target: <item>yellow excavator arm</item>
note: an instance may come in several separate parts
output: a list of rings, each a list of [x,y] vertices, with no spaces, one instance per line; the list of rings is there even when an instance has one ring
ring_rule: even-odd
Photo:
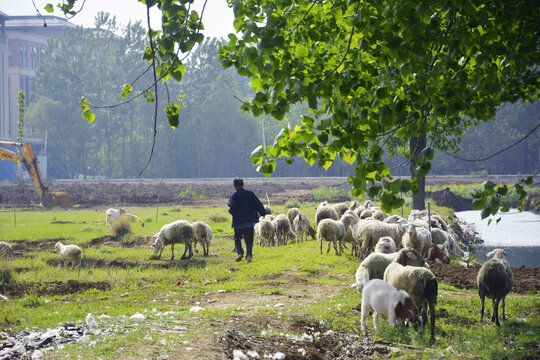
[[[59,205],[69,207],[72,205],[66,192],[59,192],[49,193],[48,189],[45,185],[37,158],[30,143],[23,143],[0,141],[0,145],[15,146],[21,146],[21,154],[0,147],[0,159],[23,163],[27,171],[42,202],[43,206],[49,208]]]

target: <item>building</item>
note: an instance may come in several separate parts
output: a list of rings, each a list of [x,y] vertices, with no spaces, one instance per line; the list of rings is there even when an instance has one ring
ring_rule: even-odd
[[[26,107],[32,102],[35,88],[34,83],[37,68],[41,55],[47,44],[47,39],[52,36],[57,36],[67,27],[77,26],[62,18],[54,16],[10,16],[0,11],[0,140],[11,141],[16,141],[18,136],[18,96],[19,90],[23,90],[26,97]],[[15,164],[8,161],[0,161],[0,180],[13,179],[16,171]],[[25,138],[23,141],[38,145],[44,140]],[[42,164],[46,163],[46,159],[42,159]]]

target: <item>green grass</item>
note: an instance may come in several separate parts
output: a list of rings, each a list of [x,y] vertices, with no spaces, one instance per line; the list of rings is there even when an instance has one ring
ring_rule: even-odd
[[[153,358],[175,352],[208,332],[223,331],[208,324],[213,321],[226,322],[239,314],[281,316],[286,319],[305,318],[322,322],[331,329],[352,332],[360,332],[360,313],[356,308],[361,302],[360,294],[345,287],[352,282],[359,260],[346,254],[338,258],[331,252],[320,255],[317,241],[293,243],[283,247],[266,248],[254,247],[254,263],[234,262],[232,231],[226,208],[167,208],[159,208],[156,221],[156,210],[151,208],[125,209],[139,217],[153,220],[147,223],[150,229],[131,223],[132,232],[121,237],[124,243],[152,236],[164,224],[180,219],[205,221],[213,227],[214,237],[208,258],[196,253],[189,267],[157,268],[151,264],[168,264],[171,254],[170,246],[165,248],[161,260],[150,260],[151,248],[125,248],[112,244],[100,247],[87,247],[90,241],[110,234],[104,223],[104,211],[86,210],[60,211],[20,211],[16,213],[16,227],[13,212],[0,212],[0,240],[15,244],[24,239],[27,249],[10,262],[1,262],[0,282],[27,284],[74,280],[82,282],[108,281],[112,287],[108,292],[94,289],[68,295],[40,296],[30,293],[3,303],[0,315],[0,330],[18,331],[33,327],[44,329],[55,327],[67,321],[82,323],[88,313],[92,313],[102,328],[113,328],[109,335],[89,338],[54,351],[55,358],[81,357],[110,359],[128,357]],[[428,334],[418,334],[411,329],[390,327],[384,318],[380,320],[381,328],[371,337],[395,344],[405,344],[395,358],[471,358],[493,359],[505,357],[520,358],[534,353],[540,331],[540,301],[537,294],[524,295],[510,294],[507,301],[507,312],[511,318],[498,328],[484,320],[484,325],[479,323],[479,300],[474,291],[459,290],[441,283],[437,308],[438,316],[435,345],[430,343]],[[234,294],[256,296],[264,303],[265,297],[285,296],[291,277],[313,285],[333,289],[315,303],[277,308],[262,306],[246,308],[240,304],[223,308],[209,308],[195,314],[188,310],[199,301],[205,308],[204,297],[222,290]],[[81,244],[85,260],[122,261],[135,264],[126,268],[110,266],[69,270],[47,264],[60,256],[53,252],[54,243],[60,239],[65,243]],[[301,210],[313,220],[317,203],[301,203]],[[134,327],[129,317],[138,312],[144,313],[147,319]],[[450,210],[433,206],[433,210],[445,216],[451,214]],[[273,206],[275,214],[286,213],[286,205]],[[176,257],[180,257],[184,247],[176,246]],[[188,330],[173,330],[178,325],[186,326]],[[492,304],[487,301],[488,315]],[[410,208],[403,208],[406,217]],[[111,316],[102,320],[101,315]]]

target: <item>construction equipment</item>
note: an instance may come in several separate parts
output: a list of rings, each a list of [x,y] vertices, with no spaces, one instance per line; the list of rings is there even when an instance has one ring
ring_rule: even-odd
[[[55,206],[71,207],[72,205],[70,200],[66,192],[49,192],[47,187],[44,182],[37,158],[30,143],[25,143],[11,142],[5,141],[0,141],[0,145],[9,146],[21,146],[21,154],[0,147],[0,159],[2,159],[22,163],[25,167],[41,200],[42,205],[47,208],[51,208]]]

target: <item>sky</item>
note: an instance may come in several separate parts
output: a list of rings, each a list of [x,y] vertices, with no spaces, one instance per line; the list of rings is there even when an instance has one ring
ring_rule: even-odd
[[[121,25],[126,25],[130,20],[134,21],[141,20],[144,27],[146,23],[146,7],[136,0],[86,0],[82,11],[69,21],[77,25],[81,25],[85,27],[93,27],[95,15],[100,11],[104,11],[116,16],[117,22]],[[203,17],[203,21],[205,28],[204,32],[206,37],[221,37],[226,38],[228,33],[234,32],[233,23],[233,16],[232,9],[228,8],[226,4],[226,0],[208,0]],[[36,15],[36,10],[31,0],[0,0],[0,11],[10,15]],[[53,14],[45,12],[44,7],[48,3],[55,5],[62,0],[33,0],[42,15],[52,15],[63,17],[63,14],[56,10]],[[151,15],[151,23],[153,28],[160,27],[160,15],[157,9]],[[199,14],[205,0],[195,0],[195,8],[199,10]],[[84,0],[78,0],[76,7],[77,10]]]

